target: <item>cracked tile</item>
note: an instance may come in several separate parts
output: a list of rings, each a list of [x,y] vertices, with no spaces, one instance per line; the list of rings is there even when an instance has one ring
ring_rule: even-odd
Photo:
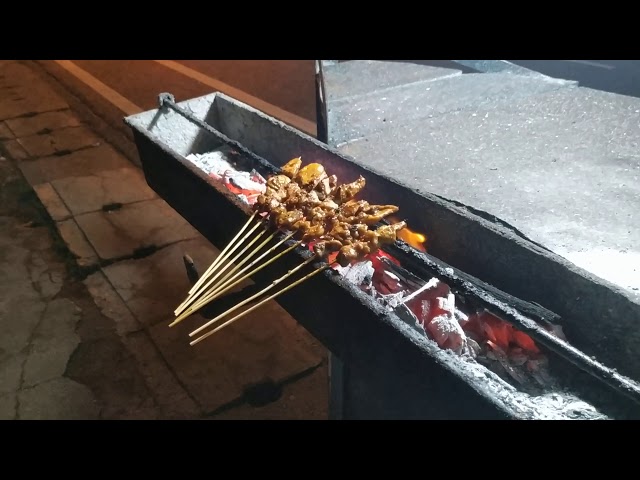
[[[108,212],[101,211],[79,215],[74,218],[102,260],[110,260],[130,256],[138,249],[151,246],[161,247],[179,241],[193,238],[199,235],[197,231],[165,202],[159,199],[124,205],[121,209]]]
[[[74,215],[100,210],[104,205],[118,203],[124,204],[152,199],[156,197],[155,193],[149,188],[140,170],[133,167],[102,171],[90,176],[72,177],[52,181],[53,187]]]
[[[41,157],[50,156],[60,152],[78,150],[85,147],[100,145],[101,141],[92,131],[83,126],[76,126],[52,131],[51,133],[31,135],[26,137],[19,138],[18,141],[21,144],[31,157]]]
[[[109,145],[104,144],[97,147],[87,148],[62,156],[43,157],[38,159],[21,162],[19,167],[30,184],[35,185],[67,177],[88,176],[106,170],[130,167],[131,163]]]
[[[195,239],[181,242],[171,245],[143,259],[121,261],[104,268],[104,272],[113,286],[140,322],[145,325],[149,325],[173,315],[173,311],[184,298],[190,287],[183,261],[183,256],[186,252],[192,257],[202,272],[211,263],[218,253],[216,249],[202,237]]]
[[[35,192],[47,211],[50,217],[55,221],[59,221],[67,219],[71,217],[71,213],[66,206],[58,194],[50,183],[44,183],[33,187]]]
[[[212,411],[241,396],[245,387],[269,378],[278,381],[316,365],[322,360],[323,348],[275,302],[268,302],[259,309],[194,346],[190,346],[188,333],[204,323],[202,319],[191,317],[172,328],[164,322],[149,328],[150,335],[177,376],[206,412]]]
[[[72,302],[67,299],[62,298],[51,301],[40,323],[34,332],[28,352],[28,357],[24,366],[23,387],[29,387],[63,375],[70,357],[80,340],[75,332],[76,326],[80,318],[80,309]]]
[[[0,140],[7,140],[15,138],[13,133],[6,124],[6,122],[0,122]]]
[[[25,420],[70,420],[97,419],[99,414],[99,408],[90,390],[85,386],[66,378],[59,378],[38,385],[32,388],[23,390],[18,394],[19,404],[18,418]]]
[[[128,336],[124,340],[125,344],[136,359],[148,386],[153,393],[162,412],[162,419],[184,419],[193,418],[201,413],[198,407],[178,382],[170,371],[146,332],[139,332]]]
[[[79,265],[85,267],[98,264],[98,257],[74,219],[70,219],[55,223],[62,238]]]
[[[57,110],[68,109],[68,105],[47,83],[43,81],[28,67],[19,63],[15,62],[3,65],[3,75],[8,79],[20,79],[16,82],[12,97],[7,96],[0,99],[0,120],[9,119],[32,113],[37,113]]]
[[[136,320],[114,288],[109,282],[102,271],[98,271],[88,276],[83,282],[87,288],[97,306],[100,310],[102,314],[113,321],[116,327],[116,332],[121,336],[137,330],[141,328],[140,323]]]
[[[210,418],[218,420],[327,420],[329,407],[329,383],[327,361],[308,375],[282,387],[282,394],[275,402],[262,406],[253,406],[247,403],[238,406],[221,412]]]
[[[45,112],[32,117],[28,117],[9,119],[4,122],[10,129],[14,136],[19,138],[37,134],[46,130],[55,130],[70,127],[75,127],[80,125],[79,120],[72,114],[70,110],[62,110],[64,111]]]
[[[25,149],[19,143],[16,139],[11,139],[9,140],[5,140],[1,142],[8,155],[14,160],[19,161],[27,159],[29,156]]]

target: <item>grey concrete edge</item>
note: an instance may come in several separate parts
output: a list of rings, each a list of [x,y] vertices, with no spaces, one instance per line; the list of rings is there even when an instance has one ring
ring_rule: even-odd
[[[521,75],[534,76],[543,77],[547,79],[552,79],[567,85],[578,85],[578,81],[561,79],[548,76],[541,73],[512,63],[506,60],[452,60],[453,62],[475,70],[481,73],[494,73],[503,72]]]

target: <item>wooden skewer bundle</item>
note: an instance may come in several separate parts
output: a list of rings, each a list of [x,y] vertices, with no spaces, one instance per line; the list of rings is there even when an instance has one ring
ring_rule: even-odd
[[[342,265],[362,259],[379,248],[380,243],[395,241],[397,231],[405,226],[404,222],[368,231],[368,226],[397,211],[397,207],[369,205],[366,201],[352,200],[366,183],[362,177],[350,184],[337,185],[335,176],[327,176],[321,164],[313,163],[301,168],[301,158],[296,158],[287,163],[281,173],[268,179],[266,193],[260,196],[251,216],[188,292],[188,296],[174,311],[175,319],[169,325],[174,326],[297,247],[315,241],[314,254],[258,292],[199,327],[189,334],[191,338],[214,325],[213,329],[190,342],[194,345],[224,328],[273,299],[332,266],[333,262],[327,262],[285,287],[259,300],[263,296],[313,261],[320,261],[329,253],[339,251],[337,259]],[[221,320],[251,302],[257,300],[255,304],[225,322],[215,326]],[[295,237],[297,241],[276,254],[278,248]],[[284,236],[271,246],[266,246],[279,233]]]

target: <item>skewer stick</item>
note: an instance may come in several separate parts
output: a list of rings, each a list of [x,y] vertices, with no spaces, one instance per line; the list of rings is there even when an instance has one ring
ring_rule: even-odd
[[[288,271],[288,272],[272,282],[271,284],[260,291],[244,300],[216,317],[190,333],[189,336],[193,336],[209,326],[215,323],[222,318],[246,304],[257,298],[271,289],[303,267],[317,258],[317,256],[313,255],[296,267]]]
[[[324,265],[288,286],[266,298],[229,320],[207,333],[190,342],[191,347],[213,334],[222,329],[258,308],[265,303],[273,299],[291,289],[320,272],[330,267],[332,265]]]
[[[220,279],[212,290],[215,291],[225,284],[229,277],[233,275],[239,268],[254,257],[254,255],[262,249],[278,232],[278,229],[272,233],[257,247],[238,262],[231,271],[230,271],[221,279]],[[289,238],[294,234],[292,233],[283,240],[277,243],[274,247],[278,246]],[[211,293],[211,290],[208,292]],[[262,258],[263,254],[260,258]]]
[[[172,327],[183,320],[227,291],[264,268],[282,256],[300,245],[303,242],[297,242],[253,270],[239,278],[242,274],[255,265],[267,255],[272,252],[280,245],[290,238],[293,233],[278,242],[273,246],[223,284],[217,287],[217,289],[209,293],[185,311],[168,326]]]
[[[254,225],[234,246],[223,255],[219,255],[219,260],[215,267],[209,270],[209,278],[222,264],[223,266],[225,260],[239,248],[242,244],[256,229],[262,225],[262,221]],[[174,312],[175,316],[180,313],[198,297],[201,295],[204,289],[201,284],[198,290],[188,296],[188,297]]]
[[[254,211],[245,224],[238,232],[211,264],[205,272],[189,291],[189,295],[193,294],[202,284],[206,279],[215,266],[220,260],[222,256],[223,256],[239,237],[248,227],[252,220],[254,219],[258,212]]]
[[[229,280],[212,292],[211,292],[205,297],[194,304],[194,311],[209,303],[216,298],[227,291],[264,268],[282,256],[301,244],[301,242],[297,242],[297,243],[289,247],[253,270],[235,281],[233,279]],[[241,272],[233,277],[235,278],[243,273]],[[233,284],[229,284],[232,280]]]
[[[197,295],[211,288],[216,288],[221,281],[216,282],[216,280],[221,275],[241,257],[247,250],[267,232],[267,230],[263,230],[256,235],[241,251],[225,265],[214,274],[210,279],[200,290]],[[248,254],[240,261],[239,266],[245,263],[251,258]],[[267,242],[274,236],[276,232],[274,232],[267,238]],[[259,249],[254,249],[250,255],[253,255]]]

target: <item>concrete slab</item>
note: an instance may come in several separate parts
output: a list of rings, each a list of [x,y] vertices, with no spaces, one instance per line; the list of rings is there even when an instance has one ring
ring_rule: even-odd
[[[429,81],[440,78],[453,76],[462,74],[461,70],[420,65],[408,63],[362,60],[353,60],[346,62],[338,62],[323,68],[327,98],[329,102],[369,93],[378,90],[388,89],[412,83]]]
[[[102,145],[81,150],[62,156],[45,157],[35,160],[21,162],[20,168],[28,182],[32,185],[40,184],[62,178],[92,175],[102,171],[130,167],[130,162],[108,145]]]
[[[56,226],[61,236],[72,255],[76,258],[76,262],[82,267],[87,267],[99,264],[99,259],[95,251],[74,219],[69,219],[60,222],[56,222]]]
[[[65,220],[71,217],[71,213],[66,206],[56,191],[55,191],[50,183],[46,183],[33,186],[35,192],[50,216],[52,220],[57,221]]]
[[[76,216],[76,221],[101,259],[110,260],[131,256],[138,249],[152,246],[161,247],[180,241],[196,237],[200,234],[192,227],[164,201],[159,199],[124,205],[121,209],[107,212],[103,211],[89,213]]]
[[[202,320],[191,317],[170,329],[164,321],[150,328],[152,338],[181,382],[196,399],[205,411],[212,411],[240,397],[246,387],[268,379],[279,381],[319,364],[322,359],[322,351],[313,338],[274,302],[270,302],[259,309],[195,346],[190,347],[188,333],[202,324]]]
[[[90,390],[85,386],[66,378],[61,378],[42,383],[32,388],[23,390],[18,395],[18,418],[24,420],[82,420],[97,419],[99,415],[99,409]]]
[[[15,118],[6,120],[5,123],[15,137],[21,138],[54,130],[70,127],[76,127],[80,125],[80,122],[70,110],[65,110],[61,111],[47,112],[30,117]]]
[[[331,126],[330,143],[337,145],[393,128],[400,128],[426,118],[431,118],[451,112],[468,109],[473,110],[498,104],[511,103],[521,98],[535,96],[552,90],[576,88],[571,84],[550,77],[538,76],[525,76],[501,73],[484,73],[482,74],[467,74],[439,80],[402,85],[390,90],[377,90],[356,98],[344,98],[328,105],[328,119]],[[398,67],[394,63],[392,73]]]
[[[53,187],[74,215],[100,210],[104,206],[118,203],[124,204],[157,198],[155,194],[148,186],[140,170],[130,167],[111,170],[105,170],[89,176],[76,176],[59,179],[52,181]]]
[[[18,138],[18,142],[23,146],[30,156],[35,158],[49,156],[63,152],[70,152],[92,146],[99,146],[101,141],[92,131],[85,127],[81,126],[53,130],[49,133],[37,134],[24,137]]]
[[[141,324],[146,325],[152,325],[160,321],[166,323],[173,314],[174,309],[183,301],[190,287],[183,261],[183,255],[188,254],[193,258],[201,272],[207,268],[219,253],[213,246],[199,235],[198,238],[173,244],[145,258],[126,260],[104,267],[104,273],[111,283]]]
[[[635,300],[640,301],[640,186],[640,165],[638,151],[640,140],[640,99],[580,88],[566,88],[502,104],[489,104],[473,109],[462,110],[396,127],[343,146],[341,150],[381,172],[421,191],[431,192],[487,212],[514,226],[530,238],[587,270],[625,289]]]

